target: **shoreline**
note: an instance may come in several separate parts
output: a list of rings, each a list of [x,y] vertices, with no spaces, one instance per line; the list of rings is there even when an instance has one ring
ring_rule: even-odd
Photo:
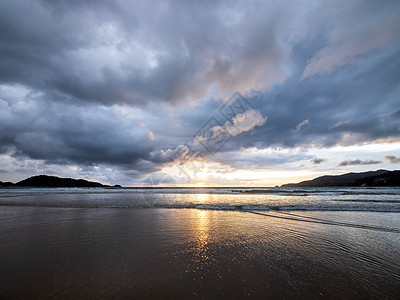
[[[306,213],[309,212],[322,213],[326,212],[361,213],[388,213],[399,214],[400,210],[387,209],[373,210],[368,208],[364,209],[360,208],[352,208],[350,209],[342,208],[279,208],[269,207],[243,208],[243,204],[238,207],[215,207],[212,205],[200,205],[164,206],[109,206],[111,205],[104,206],[70,205],[54,204],[50,205],[25,203],[0,203],[0,208],[3,207],[50,208],[71,209],[127,209],[125,210],[134,209],[155,209],[178,210],[191,210],[218,211],[245,212],[244,213],[258,212],[262,213],[275,212],[285,213],[296,212],[302,212]]]

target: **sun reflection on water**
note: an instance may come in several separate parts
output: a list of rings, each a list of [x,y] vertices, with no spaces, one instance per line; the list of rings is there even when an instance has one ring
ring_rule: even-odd
[[[208,242],[209,236],[209,220],[208,211],[201,210],[197,210],[197,227],[196,229],[198,238],[198,242],[199,248],[205,248]]]
[[[200,202],[204,202],[207,198],[207,194],[197,194],[197,200]]]
[[[194,238],[193,251],[192,261],[195,266],[195,269],[200,270],[206,267],[210,262],[210,258],[208,246],[209,242],[210,234],[210,212],[205,210],[194,210],[193,227]],[[200,196],[206,196],[205,194]]]

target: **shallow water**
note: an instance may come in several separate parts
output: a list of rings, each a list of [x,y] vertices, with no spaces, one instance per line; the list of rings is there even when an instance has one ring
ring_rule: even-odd
[[[146,298],[150,297],[199,298],[243,297],[258,298],[343,298],[348,299],[377,298],[396,299],[400,293],[400,188],[336,188],[284,189],[280,188],[258,189],[136,189],[66,188],[50,189],[0,188],[0,298]]]
[[[341,211],[365,211],[400,212],[400,188],[207,188],[146,188],[117,189],[97,188],[2,188],[0,192],[0,206],[36,206],[59,207],[82,207],[93,208],[98,207],[109,208],[113,207],[124,208],[151,207],[176,208],[193,208],[226,210],[241,209],[266,211],[270,210]]]
[[[191,209],[163,209],[59,208],[2,206],[0,210],[0,295],[6,299],[21,298],[151,298],[157,297],[194,298],[246,297],[253,298],[340,298],[344,299],[379,298],[396,299],[400,293],[400,234],[396,231],[386,231],[380,229],[399,228],[400,213],[311,211],[307,212],[253,211],[230,211]],[[346,226],[354,223],[361,226]]]

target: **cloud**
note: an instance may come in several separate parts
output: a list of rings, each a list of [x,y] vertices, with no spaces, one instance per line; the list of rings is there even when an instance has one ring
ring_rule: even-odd
[[[184,161],[189,153],[189,148],[185,145],[179,145],[173,150],[169,149],[165,151],[163,150],[152,152],[150,155],[150,159],[152,162],[159,163],[172,163],[177,161],[180,162]]]
[[[200,134],[196,135],[193,140],[188,141],[187,145],[179,145],[173,150],[169,149],[165,151],[163,150],[159,150],[155,151],[150,154],[150,161],[157,163],[175,163],[184,164],[190,160],[194,160],[202,158],[207,155],[216,153],[205,145],[209,143],[216,145],[223,145],[228,140],[242,133],[252,131],[255,127],[263,125],[267,121],[267,117],[262,116],[258,110],[250,109],[243,113],[235,115],[231,121],[226,121],[224,125],[206,126],[200,130]],[[205,124],[214,124],[209,121],[215,121],[214,116]]]
[[[173,1],[155,6],[148,3],[119,1],[46,1],[0,1],[0,156],[0,169],[29,174],[48,172],[129,182],[158,171],[172,162],[184,162],[199,150],[213,161],[242,168],[251,167],[258,168],[310,161],[315,156],[295,153],[282,156],[264,157],[261,153],[247,158],[239,154],[240,149],[296,149],[344,147],[366,143],[396,142],[400,139],[399,96],[400,37],[396,15],[400,4],[394,1],[383,4],[379,1],[325,2],[299,1],[289,6],[285,3],[247,1],[191,2]],[[235,114],[228,120],[220,114],[220,108],[236,90],[241,92],[254,108]],[[200,144],[194,145],[193,136],[197,142],[214,139],[226,142],[213,156]],[[210,122],[203,135],[202,126],[212,118],[215,122]]]
[[[400,162],[400,158],[397,157],[392,155],[388,155],[384,157],[386,158],[384,159],[390,160],[388,161],[392,164],[398,163]]]
[[[259,111],[254,109],[249,109],[242,114],[238,114],[230,121],[226,121],[224,125],[219,125],[213,126],[209,128],[204,128],[207,130],[202,130],[200,135],[195,136],[194,141],[194,145],[198,145],[200,142],[204,142],[212,140],[219,140],[237,136],[239,134],[253,130],[255,127],[264,125],[267,120],[267,117],[263,117]]]
[[[219,2],[217,6],[208,2],[185,2],[175,1],[155,6],[149,3],[117,1],[111,3],[100,1],[86,3],[51,1],[26,2],[18,1],[2,1],[0,12],[1,54],[0,71],[0,82],[14,82],[37,89],[60,93],[81,102],[95,102],[108,105],[125,103],[145,106],[150,102],[162,102],[175,103],[185,101],[193,101],[206,95],[216,87],[220,92],[230,94],[237,90],[244,92],[254,89],[262,89],[283,81],[286,77],[282,62],[290,53],[290,48],[285,39],[295,26],[282,21],[286,19],[297,19],[296,4],[288,10],[283,4],[238,2],[233,5],[227,2]],[[29,14],[29,18],[22,20],[17,16]]]
[[[332,5],[332,3],[324,3],[323,8],[329,10],[328,16],[324,12],[322,16],[335,17],[340,13],[341,22],[332,27],[332,30],[328,34],[328,38],[327,45],[315,54],[309,61],[302,76],[302,79],[315,75],[324,74],[329,74],[339,67],[349,63],[357,63],[356,59],[363,54],[385,45],[394,43],[400,36],[398,29],[400,25],[400,21],[396,13],[400,8],[398,3],[393,6],[380,5],[378,2],[370,1],[365,7],[361,8],[356,5],[346,7],[344,10],[337,10],[341,6]],[[362,22],[367,18],[369,22]],[[358,5],[362,2],[355,1]]]
[[[300,130],[300,129],[306,125],[312,123],[307,119],[304,120],[300,122],[300,123],[296,125],[295,129],[292,130],[295,132],[296,132]]]
[[[373,160],[361,160],[358,159],[354,160],[347,160],[343,161],[337,165],[339,166],[337,167],[342,166],[359,165],[367,165],[378,164],[382,163],[381,161]]]
[[[346,119],[342,119],[338,121],[335,124],[330,127],[330,129],[336,128],[343,125],[351,123],[351,121]]]
[[[172,186],[176,186],[176,182],[174,178],[168,174],[161,172],[159,173],[155,173],[148,176],[143,182],[143,186],[147,186],[149,187],[154,186],[165,185]]]
[[[313,164],[317,164],[316,165],[320,164],[325,161],[326,161],[326,159],[316,158],[315,158],[311,160]]]
[[[224,165],[227,165],[239,169],[258,169],[265,170],[271,168],[289,168],[293,165],[298,165],[298,162],[309,160],[312,156],[306,153],[295,153],[283,151],[279,151],[268,149],[262,150],[258,150],[255,148],[248,148],[241,152],[233,151],[219,152],[209,158]]]
[[[148,129],[142,126],[139,118],[132,118],[131,115],[137,113],[136,109],[122,110],[118,107],[109,107],[89,105],[81,107],[64,103],[48,102],[44,105],[39,99],[43,97],[41,93],[31,91],[19,86],[4,87],[0,88],[0,123],[1,127],[0,136],[1,147],[2,151],[11,153],[15,156],[24,156],[34,159],[43,160],[49,163],[90,165],[104,163],[114,165],[131,165],[148,158],[149,152],[156,147],[148,135]]]
[[[153,141],[155,141],[155,137],[153,132],[151,131],[149,131],[148,134],[149,139]]]

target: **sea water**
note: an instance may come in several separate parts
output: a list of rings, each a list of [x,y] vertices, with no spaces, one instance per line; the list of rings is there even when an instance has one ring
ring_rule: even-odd
[[[112,188],[0,188],[0,206],[38,206],[51,207],[124,208],[189,208],[227,210],[250,210],[267,211],[271,210],[294,211],[298,210],[305,211],[360,211],[383,212],[400,212],[400,188],[396,187],[368,188],[338,187],[331,187],[327,188],[120,188],[116,189]]]
[[[400,292],[400,188],[144,188],[1,188],[0,196],[0,298],[11,299],[36,298],[233,298],[316,299],[320,298],[343,299],[397,299]]]

